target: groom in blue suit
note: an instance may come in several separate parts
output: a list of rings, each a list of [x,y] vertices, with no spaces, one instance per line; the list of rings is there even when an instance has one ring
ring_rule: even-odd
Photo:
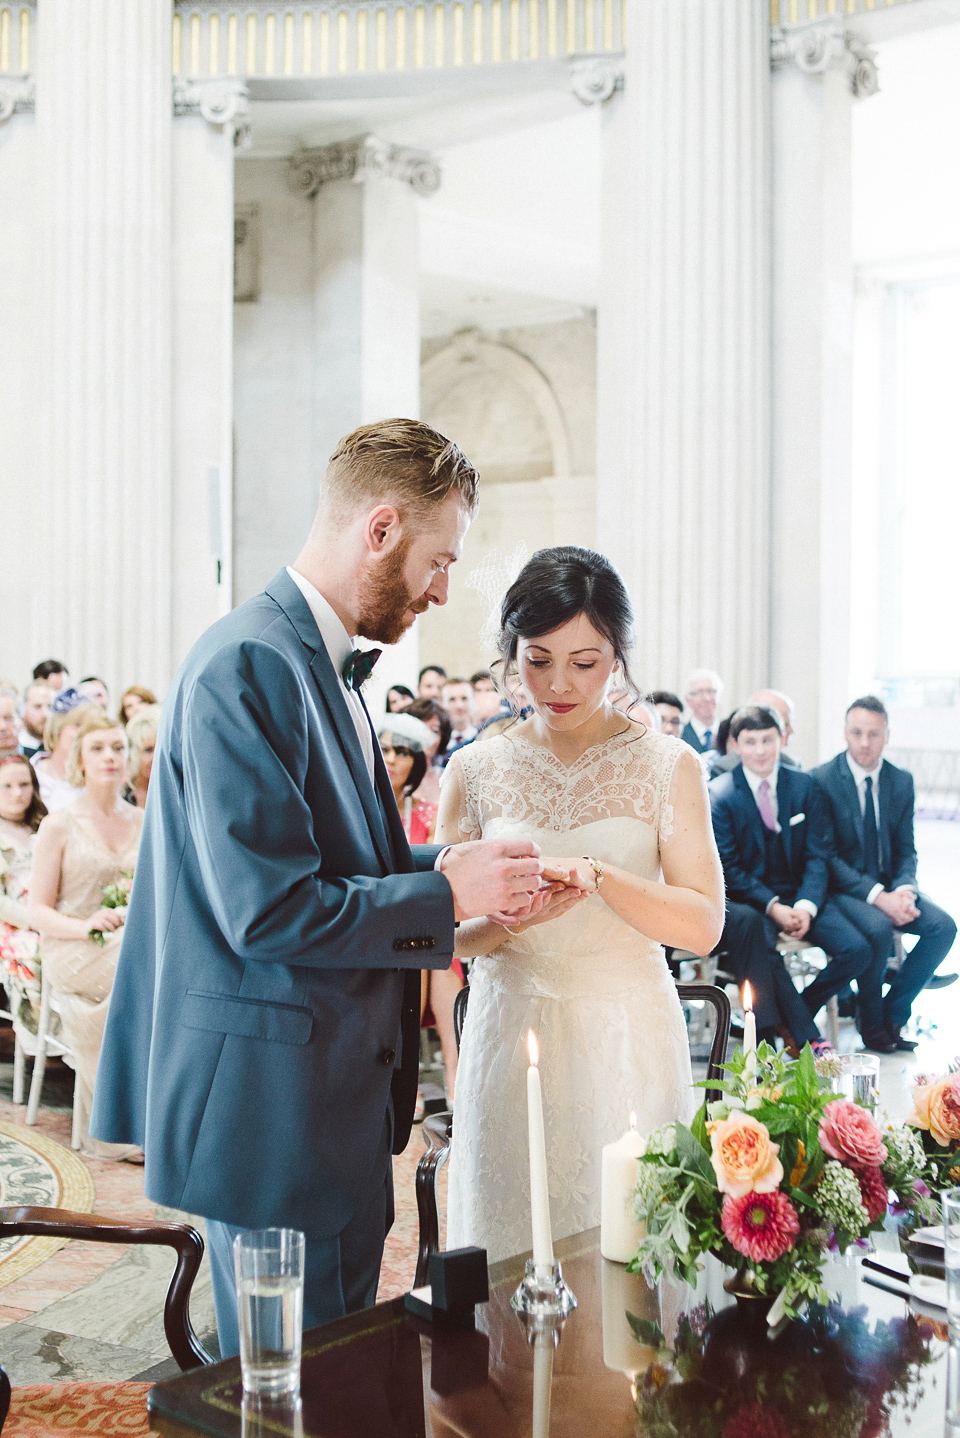
[[[165,703],[133,892],[100,1060],[91,1128],[101,1138],[143,1145],[147,1197],[206,1218],[221,1351],[239,1348],[231,1244],[240,1230],[281,1225],[306,1232],[305,1326],[317,1325],[374,1302],[384,1238],[392,1220],[391,1156],[408,1142],[417,1088],[420,970],[450,966],[456,921],[474,916],[520,917],[550,902],[534,843],[502,841],[409,849],[359,686],[371,666],[350,635],[394,644],[429,605],[446,603],[449,567],[457,558],[477,501],[477,474],[458,448],[424,424],[397,419],[363,427],[341,441],[325,474],[317,517],[300,557],[261,593],[212,626],[188,654]]]

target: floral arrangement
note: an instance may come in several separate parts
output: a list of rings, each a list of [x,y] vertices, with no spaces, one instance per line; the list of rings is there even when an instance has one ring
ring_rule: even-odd
[[[637,1383],[637,1405],[643,1438],[762,1438],[878,1438],[889,1431],[889,1419],[895,1406],[915,1406],[921,1395],[921,1370],[935,1355],[934,1326],[914,1316],[869,1325],[863,1309],[847,1311],[836,1305],[814,1308],[772,1347],[764,1338],[745,1341],[741,1325],[738,1340],[722,1313],[712,1317],[706,1304],[682,1317],[671,1349],[658,1324],[630,1317],[638,1340],[653,1349],[656,1356]],[[736,1362],[731,1362],[731,1341],[737,1342]]]
[[[935,1193],[960,1183],[960,1059],[955,1059],[949,1066],[947,1074],[936,1077],[917,1075],[913,1092],[914,1111],[906,1121],[918,1131],[918,1138],[923,1157],[921,1180]]]
[[[133,876],[132,871],[121,871],[118,880],[103,887],[101,908],[124,909],[128,906],[132,886]],[[98,929],[90,929],[87,936],[98,946],[103,947],[107,938],[103,931]]]
[[[795,1315],[801,1302],[829,1300],[820,1275],[824,1252],[834,1246],[841,1251],[883,1224],[891,1188],[902,1208],[916,1209],[925,1221],[934,1211],[921,1177],[925,1155],[910,1130],[883,1130],[866,1110],[824,1089],[809,1044],[795,1062],[764,1044],[748,1060],[738,1049],[718,1086],[724,1097],[701,1107],[689,1127],[675,1123],[652,1133],[639,1164],[634,1200],[636,1217],[646,1224],[646,1235],[629,1267],[642,1270],[650,1283],[665,1272],[695,1284],[699,1257],[708,1252],[741,1272],[743,1288],[759,1296],[777,1299],[776,1316]]]

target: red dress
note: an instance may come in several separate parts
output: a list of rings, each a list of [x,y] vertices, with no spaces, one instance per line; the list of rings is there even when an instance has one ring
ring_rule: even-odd
[[[414,846],[428,843],[436,818],[438,806],[408,796],[405,801],[402,813],[403,827],[409,843]],[[421,1021],[421,1027],[428,1027],[436,1023],[428,1000]],[[466,980],[460,959],[454,958],[451,967],[462,983]]]

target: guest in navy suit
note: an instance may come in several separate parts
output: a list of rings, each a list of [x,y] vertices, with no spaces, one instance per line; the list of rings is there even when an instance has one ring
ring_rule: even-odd
[[[698,753],[705,753],[711,749],[717,725],[718,706],[723,690],[723,683],[718,673],[709,669],[694,670],[688,682],[685,697],[691,716],[685,725],[680,737]]]
[[[808,775],[780,764],[782,732],[778,713],[760,704],[737,711],[729,728],[742,762],[739,767],[709,783],[714,829],[727,887],[727,925],[721,944],[731,952],[730,963],[738,980],[749,978],[757,993],[757,1033],[777,1025],[777,1009],[795,1046],[810,1040],[818,1049],[827,1048],[813,1022],[821,1006],[871,963],[872,951],[863,936],[827,896],[827,862],[830,850],[829,822],[821,794]],[[830,957],[827,967],[798,995],[775,949],[780,932],[819,945]]]
[[[957,932],[954,920],[917,889],[917,853],[914,844],[914,785],[912,775],[882,758],[889,732],[887,709],[875,695],[854,700],[846,713],[846,750],[811,772],[831,812],[835,843],[829,858],[829,885],[833,901],[870,941],[874,962],[858,979],[861,1034],[867,1047],[883,1053],[914,1050],[916,1043],[902,1036],[914,999],[949,952]],[[919,936],[883,999],[882,984],[893,947],[893,929]]]

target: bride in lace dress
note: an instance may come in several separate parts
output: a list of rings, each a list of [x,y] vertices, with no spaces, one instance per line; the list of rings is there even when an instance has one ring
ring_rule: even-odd
[[[689,747],[632,721],[606,701],[607,691],[629,683],[630,603],[621,580],[609,562],[591,550],[565,547],[537,552],[502,602],[500,649],[506,672],[517,667],[534,712],[493,738],[464,748],[450,761],[442,794],[436,841],[454,843],[483,838],[527,838],[539,844],[547,877],[566,872],[570,883],[546,885],[530,914],[515,923],[506,915],[464,922],[458,929],[456,953],[475,958],[459,1067],[448,1203],[448,1247],[485,1246],[491,1262],[528,1249],[531,1241],[526,1105],[527,1030],[539,1037],[553,1228],[558,1239],[599,1223],[601,1146],[621,1137],[634,1110],[641,1133],[691,1113],[694,1106],[685,1023],[661,943],[707,953],[719,940],[723,919],[723,889],[702,770]]]

